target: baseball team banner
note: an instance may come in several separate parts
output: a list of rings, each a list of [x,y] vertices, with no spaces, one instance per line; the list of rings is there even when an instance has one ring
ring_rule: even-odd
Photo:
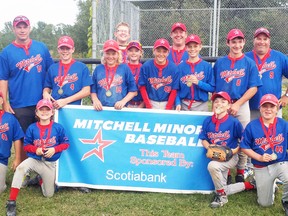
[[[58,110],[55,116],[55,120],[64,126],[70,141],[70,146],[68,150],[64,151],[57,164],[57,170],[56,183],[60,186],[85,187],[99,189],[142,191],[177,193],[210,193],[214,188],[211,178],[207,170],[208,160],[205,155],[206,151],[198,138],[203,120],[212,113],[198,112],[184,112],[125,108],[119,111],[112,108],[106,108],[102,111],[95,111],[92,107],[84,106],[70,106]]]

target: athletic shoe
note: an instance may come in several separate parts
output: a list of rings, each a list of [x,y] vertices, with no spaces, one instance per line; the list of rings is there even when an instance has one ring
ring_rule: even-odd
[[[246,179],[250,176],[253,176],[254,172],[252,168],[249,167],[245,169],[244,172],[244,179]]]
[[[22,184],[21,188],[22,187],[23,188],[27,186],[27,184],[30,179],[30,175],[28,174],[26,174],[23,179]]]
[[[227,185],[233,184],[232,183],[232,177],[233,176],[229,175],[227,177]]]
[[[254,178],[250,181],[249,181],[252,186],[253,184],[254,189],[256,190],[257,189],[256,180]]]
[[[288,216],[288,201],[283,201],[282,199],[282,205],[285,212],[285,215]]]
[[[215,197],[213,201],[210,205],[211,208],[217,208],[221,207],[228,202],[228,199],[226,194],[218,194],[218,192],[215,196]]]
[[[40,184],[41,177],[38,173],[34,178],[28,180],[27,185],[28,186],[39,186]]]
[[[244,179],[244,175],[242,174],[238,174],[235,176],[235,180],[236,184],[238,182],[244,182],[245,180]]]
[[[6,205],[7,213],[6,211],[6,216],[16,216],[16,201],[14,200],[8,200]]]
[[[80,188],[76,188],[83,193],[90,193],[91,191],[91,189],[84,187],[78,187]]]

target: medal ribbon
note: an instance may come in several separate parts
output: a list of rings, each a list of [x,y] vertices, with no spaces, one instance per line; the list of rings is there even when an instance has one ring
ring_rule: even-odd
[[[53,121],[51,121],[47,127],[40,125],[38,121],[37,123],[37,127],[38,127],[40,131],[39,135],[40,134],[41,147],[43,151],[45,147],[45,145],[50,137],[52,128]],[[45,132],[48,127],[48,131],[45,141],[44,141],[43,137],[45,134]]]
[[[260,65],[259,63],[257,55],[255,51],[254,49],[253,51],[253,56],[257,66],[259,72],[260,72],[263,66],[267,59],[268,57],[269,59],[270,55],[271,49],[269,49],[269,50],[262,59],[260,59],[262,63]]]
[[[273,141],[276,135],[276,128],[277,118],[275,118],[273,123],[272,126],[270,124],[267,131],[263,121],[262,117],[260,117],[260,121],[262,128],[263,132],[264,132],[266,139],[268,142],[273,153],[274,153],[274,141]],[[271,133],[271,138],[270,136]]]
[[[142,64],[133,65],[133,64],[128,63],[129,68],[130,68],[135,79],[136,84],[138,84],[139,77],[140,73],[140,68]]]
[[[60,90],[63,86],[63,84],[67,75],[68,75],[68,72],[71,66],[75,61],[73,58],[69,64],[63,64],[61,60],[60,60],[59,64],[58,73],[59,80],[58,84],[60,88]],[[64,71],[64,73],[61,72]],[[62,75],[63,73],[63,77]]]
[[[114,79],[114,77],[116,73],[116,71],[118,67],[118,65],[114,67],[109,67],[105,65],[105,73],[106,77],[107,89],[106,89],[107,91],[110,90],[110,87]],[[111,70],[111,75],[110,73]]]
[[[182,50],[174,50],[172,47],[172,58],[175,64],[178,65],[180,64],[183,54],[185,50],[185,48]]]
[[[5,111],[4,110],[0,110],[0,126],[2,123],[2,116],[4,115]]]

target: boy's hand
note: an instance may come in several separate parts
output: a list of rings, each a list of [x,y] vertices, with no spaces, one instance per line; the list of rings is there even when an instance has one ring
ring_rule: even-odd
[[[53,148],[46,148],[45,150],[44,157],[47,158],[51,158],[55,153],[55,149]]]
[[[43,149],[41,148],[37,148],[36,153],[36,155],[40,156],[44,154],[43,151]]]

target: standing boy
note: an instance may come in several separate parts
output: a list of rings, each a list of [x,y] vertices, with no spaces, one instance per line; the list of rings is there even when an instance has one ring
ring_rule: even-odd
[[[288,215],[288,153],[287,155],[288,142],[287,138],[288,132],[288,123],[281,118],[276,117],[279,110],[279,102],[277,97],[272,94],[265,94],[260,101],[260,117],[250,122],[245,129],[240,146],[243,152],[249,156],[254,167],[255,178],[257,185],[257,200],[260,205],[266,207],[274,204],[275,190],[274,182],[276,178],[283,182],[283,188],[282,203],[286,215]]]
[[[199,54],[202,48],[202,43],[200,37],[197,35],[191,34],[186,40],[186,49],[189,55],[189,59],[183,62],[178,66],[180,79],[180,84],[176,99],[176,110],[183,110],[190,111],[188,110],[199,111],[208,111],[208,92],[214,92],[215,88],[215,82],[213,70],[211,64],[210,64],[199,57]]]
[[[257,92],[257,88],[262,85],[259,75],[258,71],[254,62],[243,54],[243,49],[245,44],[245,40],[244,35],[241,30],[237,29],[232,29],[228,34],[226,43],[230,50],[228,55],[217,60],[214,66],[214,71],[216,87],[216,92],[222,91],[229,92],[231,99],[231,103],[230,114],[238,119],[241,123],[244,129],[249,122],[250,118],[249,99]],[[239,153],[239,161],[237,165],[237,174],[235,178],[236,182],[244,182],[244,171],[247,161],[247,157],[244,153]]]
[[[6,112],[5,111],[2,106],[3,104],[3,96],[1,91],[0,94],[0,195],[6,188],[6,182],[5,184],[7,170],[8,160],[11,155],[11,152],[12,142],[14,142],[15,156],[15,158],[12,164],[12,167],[14,171],[20,163],[21,161],[21,150],[22,146],[21,144],[21,140],[24,136],[24,134],[20,125],[18,121],[13,115],[13,114]]]
[[[53,104],[56,109],[59,109],[68,104],[76,105],[80,105],[83,98],[90,95],[90,85],[92,85],[92,81],[88,67],[84,63],[77,61],[73,58],[73,54],[75,50],[74,43],[73,39],[68,36],[62,36],[58,41],[58,52],[60,57],[60,61],[54,64],[49,68],[48,73],[45,80],[43,94],[43,98],[45,98],[53,101]]]
[[[198,138],[202,140],[202,145],[208,150],[209,147],[215,145],[227,146],[232,150],[233,156],[230,160],[221,162],[215,160],[211,160],[208,165],[208,170],[211,176],[213,183],[215,187],[216,194],[214,199],[210,206],[213,208],[217,208],[222,206],[228,202],[227,194],[228,195],[232,194],[246,190],[254,189],[255,185],[249,182],[241,182],[233,184],[227,185],[227,176],[229,169],[234,168],[238,161],[238,155],[239,147],[238,143],[242,136],[243,128],[239,120],[231,116],[229,116],[228,111],[231,107],[231,100],[229,94],[225,92],[219,92],[212,95],[211,97],[214,115],[206,118],[203,123],[202,130]]]
[[[139,80],[140,91],[146,108],[165,109],[170,110],[174,108],[174,104],[178,88],[179,90],[179,74],[177,66],[173,63],[166,59],[169,53],[170,43],[165,39],[161,38],[155,41],[153,50],[154,58],[144,63],[141,69]]]
[[[56,162],[61,155],[62,151],[66,150],[69,146],[69,140],[62,125],[56,123],[51,120],[54,114],[53,104],[50,100],[42,99],[37,103],[36,110],[36,117],[38,118],[38,122],[32,124],[28,127],[24,141],[24,150],[27,152],[28,158],[21,163],[17,168],[14,174],[9,199],[7,203],[7,215],[16,215],[16,200],[21,187],[23,178],[27,172],[34,171],[40,175],[39,182],[41,186],[43,195],[46,197],[52,197],[54,193],[55,187],[56,166]]]

